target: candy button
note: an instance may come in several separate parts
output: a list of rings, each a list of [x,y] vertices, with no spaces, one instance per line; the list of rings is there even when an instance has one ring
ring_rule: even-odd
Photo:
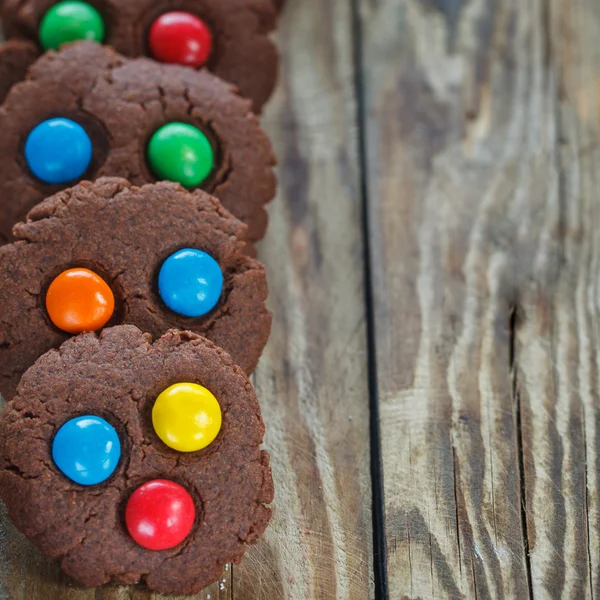
[[[81,178],[87,170],[91,162],[92,156],[92,143],[84,128],[74,121],[64,118],[53,118],[40,123],[30,133],[25,144],[25,157],[29,168],[36,177],[47,184],[65,184]]]
[[[52,456],[56,465],[63,474],[76,483],[86,486],[94,485],[105,481],[115,470],[119,462],[121,451],[120,440],[114,428],[105,420],[96,416],[82,416],[69,421],[60,428],[54,439],[52,446]]]
[[[213,442],[221,429],[222,417],[220,405],[214,395],[207,389],[199,385],[190,383],[178,383],[168,388],[159,395],[153,407],[152,418],[154,429],[162,441],[169,447],[181,452],[193,452],[203,449]]]
[[[180,250],[169,257],[163,264],[160,270],[158,279],[159,293],[168,308],[181,315],[194,318],[202,316],[210,312],[217,304],[221,296],[223,285],[223,275],[219,265],[210,255],[202,251],[188,248]]]
[[[114,311],[115,302],[113,292],[103,279],[90,270],[82,268],[75,268],[63,272],[54,279],[49,288],[46,295],[46,307],[50,318],[56,327],[71,334],[76,334],[86,331],[95,331],[103,327],[110,319]]]
[[[196,127],[182,123],[174,122],[161,127],[152,137],[148,146],[148,159],[151,167],[158,178],[179,183],[186,187],[194,187],[199,185],[209,176],[214,166],[214,154],[210,142],[204,133]]]
[[[105,36],[105,25],[100,13],[93,7],[85,2],[75,1],[65,1],[57,4],[47,11],[40,24],[39,33],[40,43],[45,50],[56,50],[63,44],[80,40],[88,40],[103,43]]]
[[[165,480],[154,480],[140,486],[132,495],[127,504],[125,514],[126,525],[129,533],[136,543],[145,548],[157,551],[170,549],[184,541],[191,531],[195,520],[195,508],[193,500],[189,493],[181,486],[173,482]]]
[[[178,64],[197,68],[203,66],[207,61],[210,55],[212,47],[212,34],[207,25],[198,17],[190,13],[179,11],[174,11],[163,14],[155,20],[150,30],[148,40],[150,53],[155,59],[164,63]]]

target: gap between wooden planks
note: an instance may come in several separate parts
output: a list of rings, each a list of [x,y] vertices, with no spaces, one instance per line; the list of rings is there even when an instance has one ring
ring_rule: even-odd
[[[600,5],[594,0],[361,0],[365,135],[382,437],[390,598],[600,598],[598,478],[600,443],[598,287],[600,203],[598,135],[600,126]]]

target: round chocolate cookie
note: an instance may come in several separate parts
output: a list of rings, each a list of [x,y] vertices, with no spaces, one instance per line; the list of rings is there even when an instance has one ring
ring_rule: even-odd
[[[218,198],[228,210],[248,225],[246,239],[252,242],[263,238],[267,225],[265,206],[275,195],[276,182],[272,167],[275,162],[270,143],[250,109],[249,102],[235,94],[231,86],[205,71],[196,72],[184,67],[162,65],[147,59],[125,59],[110,49],[91,42],[69,45],[59,53],[50,52],[31,66],[26,80],[14,86],[0,109],[0,199],[0,243],[10,241],[12,226],[43,198],[80,180],[108,176],[125,177],[136,185],[162,180],[178,181],[190,189],[202,188]]]
[[[248,374],[254,369],[270,333],[271,315],[265,306],[267,286],[263,264],[243,254],[243,225],[222,207],[217,200],[199,190],[191,194],[176,184],[163,182],[138,188],[121,179],[103,178],[94,183],[86,182],[50,197],[31,211],[26,222],[14,227],[18,241],[0,248],[0,392],[7,401],[12,397],[21,375],[42,354],[57,347],[71,335],[84,331],[96,331],[107,325],[133,324],[157,338],[171,328],[194,331],[223,347]]]
[[[194,594],[219,578],[226,563],[239,563],[248,544],[258,541],[270,520],[273,485],[268,453],[259,449],[265,432],[259,405],[251,383],[225,352],[208,341],[189,332],[170,331],[156,342],[133,326],[122,326],[104,330],[100,336],[85,334],[72,339],[41,357],[22,379],[17,396],[5,408],[0,421],[0,494],[14,523],[47,557],[59,559],[63,570],[84,585],[95,586],[111,581],[126,584],[145,582],[150,589],[169,594]],[[192,439],[196,433],[208,433],[199,450],[183,451],[162,434],[165,428],[185,439]],[[187,431],[181,417],[182,405],[191,415],[212,418],[212,425],[204,426],[200,418],[193,431]]]
[[[255,112],[259,112],[272,93],[277,77],[278,60],[277,51],[268,36],[275,27],[277,19],[277,9],[273,0],[163,0],[93,0],[89,3],[51,0],[5,0],[1,11],[7,38],[30,40],[39,45],[40,50],[57,49],[60,43],[82,39],[90,39],[110,45],[123,55],[130,57],[149,56],[159,61],[185,65],[196,69],[205,67],[219,77],[236,85],[244,97],[251,98]]]

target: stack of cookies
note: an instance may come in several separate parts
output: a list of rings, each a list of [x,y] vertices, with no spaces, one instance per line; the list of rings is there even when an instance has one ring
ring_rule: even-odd
[[[151,0],[2,0],[0,10],[8,41],[0,49],[0,318],[0,392],[6,404],[0,418],[0,494],[15,525],[49,558],[58,559],[63,570],[85,586],[141,583],[166,594],[194,594],[219,578],[226,564],[239,562],[248,544],[257,541],[270,521],[273,486],[268,454],[261,449],[264,431],[259,404],[248,377],[257,364],[271,330],[264,265],[255,259],[255,245],[267,231],[266,205],[276,193],[273,150],[257,116],[275,88],[278,55],[268,36],[276,26],[281,0],[183,0],[161,3]]]

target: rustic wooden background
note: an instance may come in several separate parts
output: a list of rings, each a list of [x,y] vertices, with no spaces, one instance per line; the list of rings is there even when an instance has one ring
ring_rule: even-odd
[[[262,542],[250,550],[242,564],[226,571],[221,582],[195,598],[205,600],[511,598],[600,598],[600,351],[600,151],[600,2],[596,0],[289,0],[277,37],[282,53],[281,84],[264,118],[279,157],[280,194],[271,211],[272,226],[260,253],[268,267],[275,322],[270,344],[255,378],[268,428],[266,447],[271,451],[277,491],[273,524]],[[0,599],[137,600],[159,598],[139,588],[75,588],[28,545],[3,518],[0,541]]]

